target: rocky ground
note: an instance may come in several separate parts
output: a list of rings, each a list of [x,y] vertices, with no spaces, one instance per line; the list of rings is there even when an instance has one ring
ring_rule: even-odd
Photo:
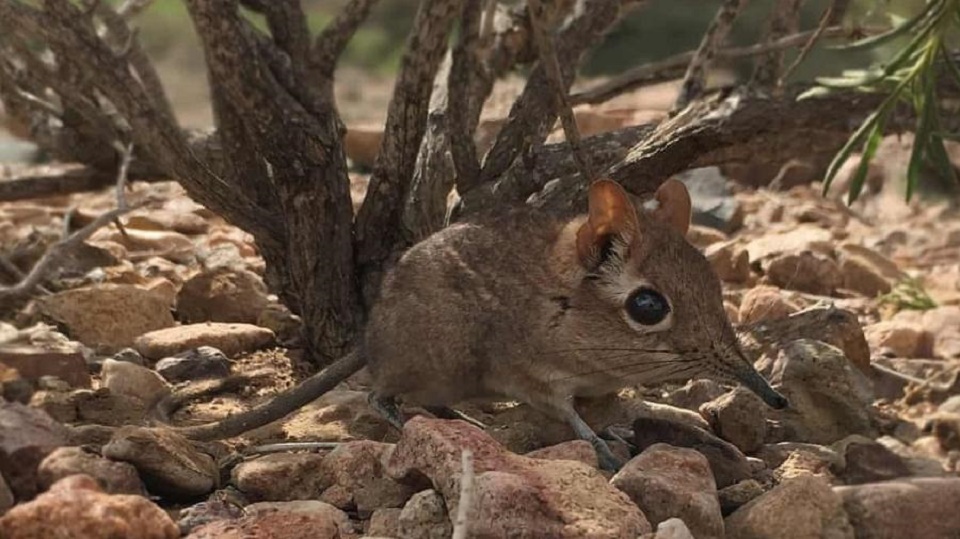
[[[641,388],[586,404],[584,415],[597,429],[614,424],[630,444],[612,444],[629,462],[616,476],[600,471],[593,448],[521,405],[502,403],[464,408],[489,426],[485,430],[421,413],[398,434],[366,405],[363,373],[286,419],[221,443],[193,444],[143,417],[148,405],[180,385],[246,372],[254,382],[182,409],[171,418],[178,425],[202,423],[253,406],[310,374],[298,351],[298,320],[263,286],[263,261],[250,237],[192,201],[172,182],[132,184],[129,202],[150,201],[146,207],[122,218],[123,229],[104,227],[62,261],[34,297],[0,306],[0,538],[64,537],[53,530],[72,529],[74,537],[174,538],[451,537],[464,491],[469,537],[671,538],[960,537],[960,221],[956,207],[934,201],[905,204],[897,181],[905,161],[905,141],[885,140],[863,199],[849,208],[836,197],[822,197],[818,183],[759,190],[722,177],[744,177],[744,170],[703,169],[685,176],[698,209],[689,239],[703,250],[724,282],[728,311],[762,371],[794,404],[790,411],[773,412],[750,393],[701,379],[682,386]],[[65,233],[90,222],[116,204],[113,191],[0,204],[0,283],[11,284]],[[264,444],[316,440],[343,443],[333,449],[266,451]],[[601,131],[620,121],[657,115],[646,109],[590,116]],[[471,449],[473,474],[463,472],[462,449]],[[355,199],[362,198],[366,177],[353,175]]]

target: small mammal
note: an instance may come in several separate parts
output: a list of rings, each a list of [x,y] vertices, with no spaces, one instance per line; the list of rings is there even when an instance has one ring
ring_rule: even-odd
[[[449,226],[410,248],[386,276],[359,346],[354,351],[316,375],[264,405],[213,424],[177,429],[188,437],[208,440],[229,437],[277,419],[312,401],[366,364],[373,378],[369,402],[397,428],[403,427],[397,398],[449,418],[458,413],[447,407],[471,398],[505,398],[524,402],[552,417],[567,422],[579,437],[595,446],[603,469],[616,470],[622,463],[573,408],[575,397],[604,395],[629,386],[683,380],[701,376],[744,384],[773,408],[786,408],[788,401],[768,384],[742,353],[723,307],[720,282],[705,257],[685,239],[691,216],[691,200],[684,184],[671,178],[656,191],[658,209],[638,211],[619,183],[601,179],[590,186],[588,213],[567,221],[527,208]]]

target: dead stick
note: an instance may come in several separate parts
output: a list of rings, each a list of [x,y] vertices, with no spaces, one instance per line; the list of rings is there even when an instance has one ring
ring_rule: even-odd
[[[452,539],[466,539],[468,531],[468,515],[474,492],[474,475],[473,456],[472,451],[465,448],[462,452],[462,472],[460,480],[460,491]]]
[[[815,44],[825,32],[833,17],[836,5],[836,0],[834,0],[825,10],[816,29],[801,49],[797,56],[791,64],[782,74],[777,82],[777,87],[782,87],[789,77],[805,59]]]
[[[593,180],[595,176],[589,167],[588,162],[581,145],[581,139],[577,124],[567,94],[553,40],[544,24],[541,0],[528,0],[528,10],[535,40],[539,53],[540,61],[544,67],[548,79],[555,92],[553,92],[564,133],[573,153],[574,158],[581,173],[587,180]]]

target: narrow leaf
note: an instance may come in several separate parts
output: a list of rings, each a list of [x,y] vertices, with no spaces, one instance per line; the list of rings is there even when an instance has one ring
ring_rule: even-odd
[[[825,196],[828,191],[830,186],[836,174],[849,157],[855,147],[861,143],[868,132],[870,132],[879,120],[883,107],[881,106],[869,115],[847,141],[844,145],[834,157],[827,169],[824,180],[822,191]]]
[[[885,43],[907,34],[923,21],[942,5],[946,3],[945,0],[933,1],[913,17],[902,24],[897,26],[885,33],[867,37],[849,44],[830,46],[829,49],[850,51],[866,49],[878,46]]]
[[[869,168],[869,164],[875,154],[881,140],[883,126],[882,122],[876,122],[866,141],[860,162],[851,183],[848,194],[847,204],[852,205],[861,193]]]

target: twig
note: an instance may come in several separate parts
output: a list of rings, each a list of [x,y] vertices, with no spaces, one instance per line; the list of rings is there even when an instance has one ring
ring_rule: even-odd
[[[816,29],[810,36],[797,55],[789,67],[783,71],[777,82],[777,87],[782,87],[785,82],[805,59],[816,43],[826,31],[828,26],[833,19],[835,10],[838,0],[833,0],[823,13]]]
[[[763,41],[765,43],[773,42],[782,37],[797,32],[799,28],[800,13],[804,0],[776,0],[767,21]],[[751,85],[761,88],[768,88],[776,86],[781,77],[783,69],[784,52],[780,50],[768,52],[755,59],[755,67],[750,81]]]
[[[332,77],[339,58],[360,25],[367,17],[369,13],[379,0],[350,0],[352,1],[342,8],[334,19],[323,29],[315,40],[311,53],[311,64],[325,77]]]
[[[724,0],[723,3],[705,32],[700,44],[689,65],[685,74],[680,93],[674,105],[673,111],[682,109],[699,96],[705,88],[705,82],[706,70],[712,62],[716,52],[724,42],[735,20],[749,0]]]
[[[687,51],[659,61],[635,67],[610,80],[571,96],[570,100],[573,105],[603,103],[621,94],[642,86],[679,75],[678,70],[689,64],[697,51]],[[811,30],[784,37],[774,42],[717,50],[715,58],[733,59],[751,56],[775,50],[781,50],[808,43],[817,30]],[[820,37],[827,38],[844,37],[852,32],[842,27],[834,26],[823,30]],[[858,31],[872,34],[881,30],[873,28],[862,28]]]
[[[132,159],[134,146],[131,142],[125,148],[121,148],[121,162],[117,176],[116,186],[115,186],[117,202],[117,207],[125,210],[128,206],[125,190],[128,179],[128,172]]]
[[[556,109],[559,115],[565,135],[581,173],[588,181],[595,178],[582,149],[580,133],[568,99],[567,86],[564,82],[553,41],[544,23],[543,7],[540,0],[528,0],[528,8],[534,37],[540,56],[540,62],[544,67],[548,80],[553,87],[553,96],[556,101]]]
[[[468,449],[464,449],[461,454],[462,470],[460,481],[460,492],[453,532],[450,539],[466,539],[468,531],[468,522],[469,510],[474,498],[474,476],[473,455],[472,451]]]
[[[142,206],[143,202],[123,209],[117,208],[101,215],[88,225],[54,244],[41,258],[34,266],[23,280],[13,286],[0,288],[0,299],[5,299],[20,296],[28,293],[39,284],[59,261],[64,256],[75,247],[90,237],[93,233],[112,222],[118,217]]]

